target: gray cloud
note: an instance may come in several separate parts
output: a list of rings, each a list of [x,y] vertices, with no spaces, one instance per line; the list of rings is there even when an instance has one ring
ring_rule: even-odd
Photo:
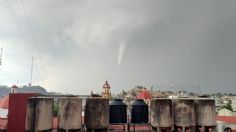
[[[235,27],[236,16],[235,1],[229,1],[212,0],[206,1],[196,1],[182,0],[178,1],[158,0],[144,1],[138,0],[122,1],[118,0],[112,1],[83,1],[85,0],[71,1],[44,0],[34,1],[24,0],[25,7],[32,25],[44,63],[45,70],[41,72],[43,80],[39,78],[36,72],[36,81],[41,84],[45,79],[46,73],[53,88],[51,90],[80,93],[89,93],[90,90],[99,91],[102,84],[105,79],[110,80],[113,87],[113,91],[116,92],[132,87],[138,84],[149,86],[153,84],[168,84],[170,81],[170,76],[174,76],[176,84],[185,85],[201,85],[204,92],[216,92],[224,88],[226,92],[235,92],[234,88],[236,75],[234,69],[236,62],[234,58],[236,26]],[[0,20],[0,37],[5,44],[23,47],[25,47],[18,32],[10,13],[6,2],[1,2],[1,18],[6,18]],[[26,15],[22,7],[22,2],[15,0],[9,0],[12,9],[20,25],[23,32],[29,48],[37,57],[37,54],[27,22]],[[23,63],[15,63],[13,59],[9,60],[9,63],[23,65],[29,55],[25,54],[21,59]],[[9,52],[21,53],[21,50],[15,49]],[[39,61],[38,63],[39,71],[42,66]],[[14,58],[14,54],[10,56]]]

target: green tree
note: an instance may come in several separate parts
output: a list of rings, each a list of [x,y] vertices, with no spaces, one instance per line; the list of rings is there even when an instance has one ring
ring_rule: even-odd
[[[223,109],[224,108],[229,110],[232,111],[233,111],[233,109],[230,103],[228,103],[224,105],[220,108]]]
[[[53,105],[53,116],[58,116],[59,106],[59,105],[58,101],[55,101]]]

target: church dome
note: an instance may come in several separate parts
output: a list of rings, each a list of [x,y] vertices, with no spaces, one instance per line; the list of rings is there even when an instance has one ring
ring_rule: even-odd
[[[103,88],[110,88],[110,84],[109,86],[108,82],[107,80],[103,86]]]
[[[15,84],[10,88],[18,88]]]

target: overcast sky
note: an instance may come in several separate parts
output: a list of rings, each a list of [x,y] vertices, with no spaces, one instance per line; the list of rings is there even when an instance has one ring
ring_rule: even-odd
[[[177,0],[98,0],[15,0],[0,0],[0,44],[3,48],[3,53],[2,64],[0,68],[0,85],[11,85],[13,84],[22,85],[30,83],[30,77],[31,57],[34,56],[33,84],[43,86],[49,91],[77,94],[89,94],[92,89],[95,92],[101,92],[102,86],[107,78],[111,86],[111,91],[115,93],[132,88],[137,85],[142,85],[149,88],[152,84],[156,90],[162,85],[170,85],[174,89],[180,86],[186,86],[190,89],[200,88],[202,92],[229,92],[236,93],[236,13],[236,0]]]

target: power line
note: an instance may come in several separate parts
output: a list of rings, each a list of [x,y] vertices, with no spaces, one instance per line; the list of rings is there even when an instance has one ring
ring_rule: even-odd
[[[32,55],[32,59],[31,70],[31,74],[30,85],[32,85],[33,73],[33,57]]]
[[[32,36],[34,43],[33,44],[35,45],[37,53],[39,57],[40,63],[41,61],[42,68],[45,74],[46,79],[49,85],[50,88],[50,85],[51,87],[50,82],[46,73],[46,71],[44,67],[45,66],[42,60],[41,53],[39,48],[38,43],[34,34],[31,22],[29,18],[28,14],[26,10],[25,5],[23,0],[21,0],[22,6],[26,17],[27,23],[30,29],[30,32]]]
[[[20,25],[17,20],[15,15],[12,9],[8,0],[6,0],[8,7],[10,11],[10,13],[15,23],[17,28],[20,35],[23,40],[24,45],[25,43],[26,49],[27,49],[29,54],[31,54],[29,53],[33,54],[29,48],[26,42],[26,40],[22,30],[21,31]],[[40,72],[41,71],[37,71],[39,72],[40,79],[41,77],[42,83],[46,86],[47,86],[43,79],[42,80],[42,76]]]
[[[29,52],[30,54],[30,50],[27,44],[23,33],[20,27],[20,25],[17,21],[13,11],[10,5],[9,0],[6,0],[8,7],[10,11],[12,17],[16,25],[21,37],[23,40],[24,44],[25,44],[27,49]]]

